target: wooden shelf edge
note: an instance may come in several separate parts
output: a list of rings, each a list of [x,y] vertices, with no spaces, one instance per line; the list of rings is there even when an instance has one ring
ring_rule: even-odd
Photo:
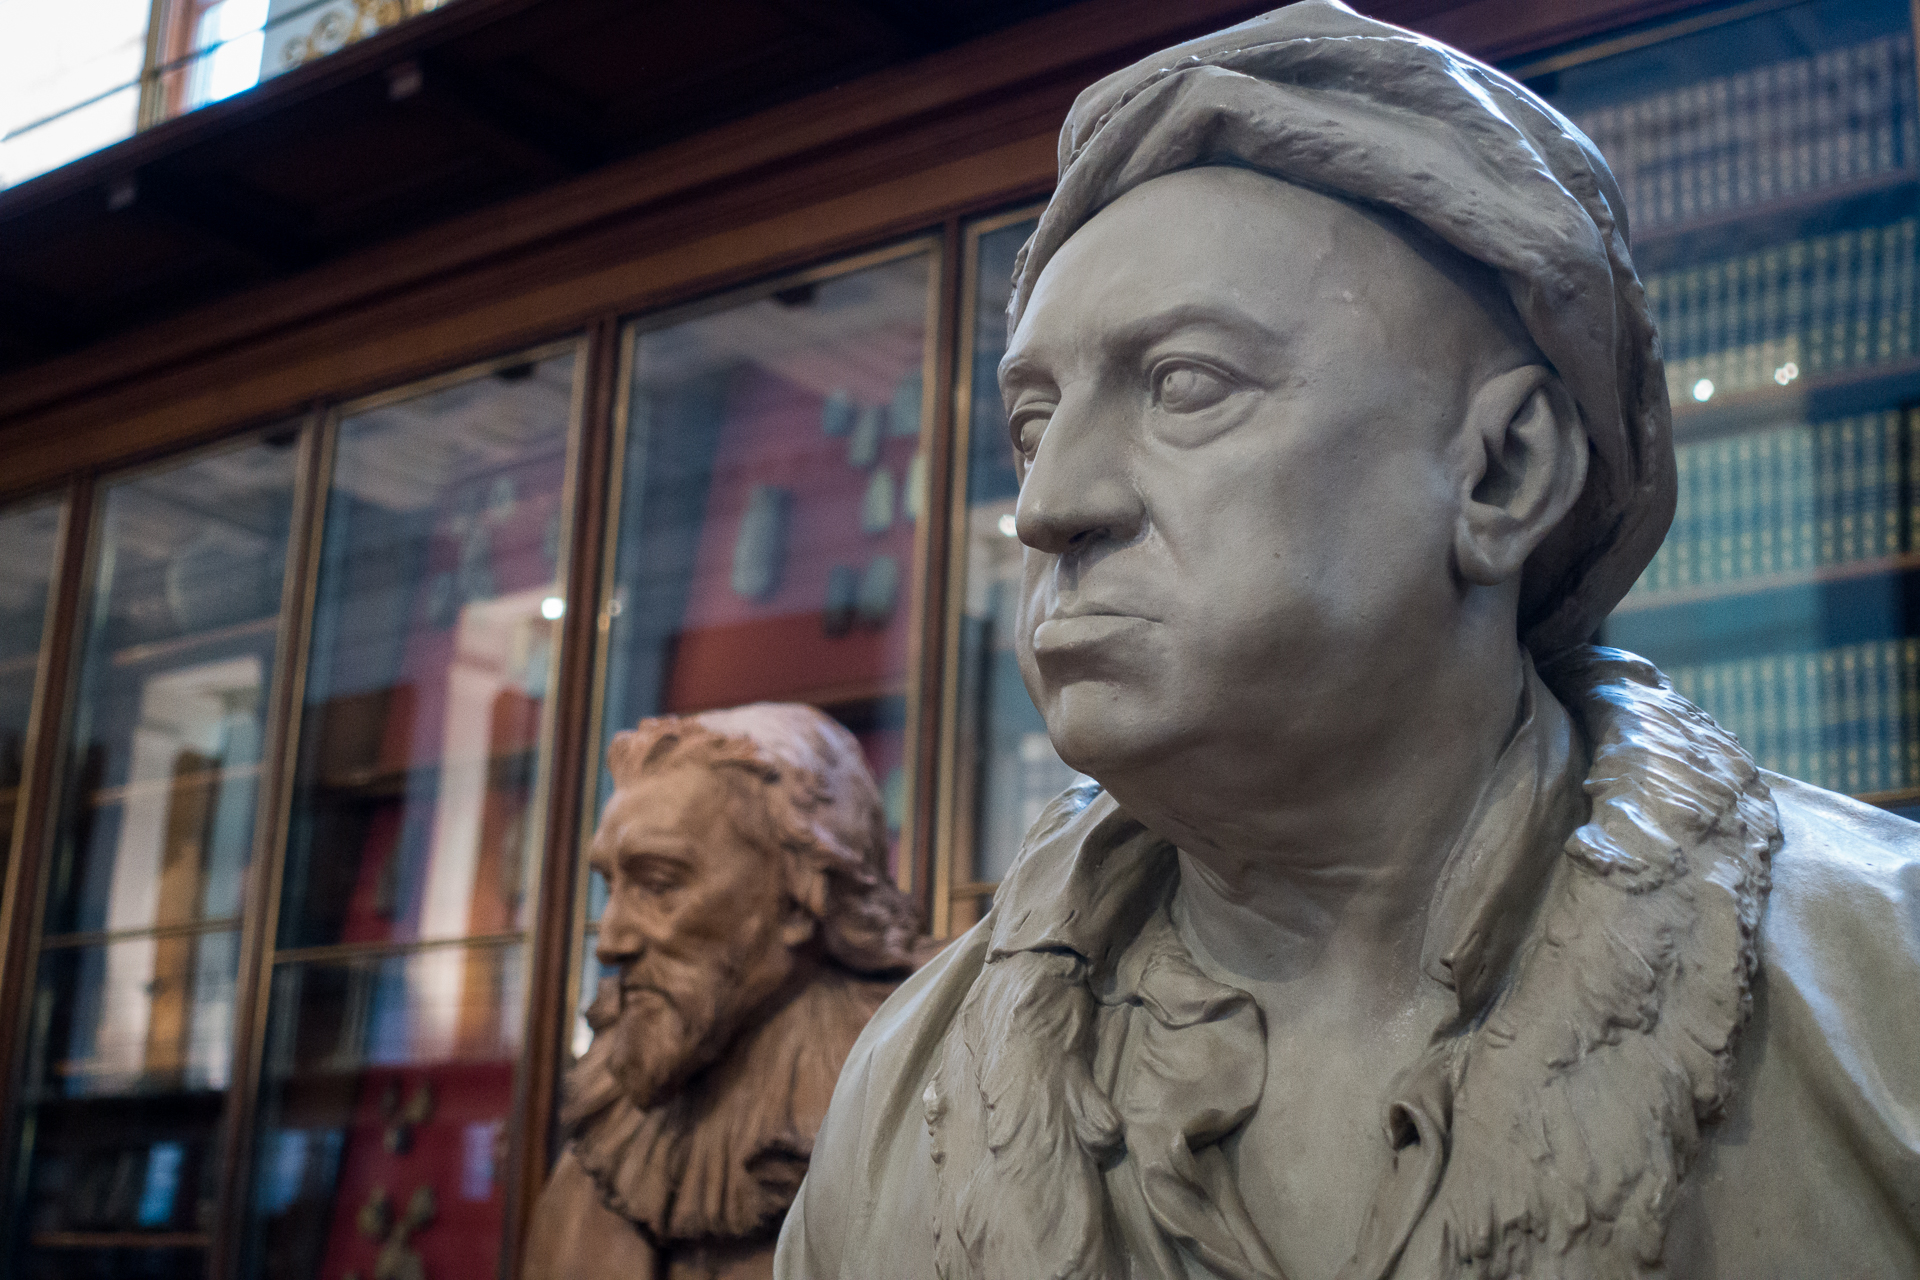
[[[1773,425],[1807,415],[1810,398],[1884,381],[1891,384],[1920,376],[1920,356],[1905,359],[1860,365],[1816,376],[1805,376],[1784,387],[1758,389],[1718,395],[1708,403],[1675,403],[1670,407],[1673,435],[1676,444]]]
[[[167,778],[144,779],[98,788],[89,794],[89,802],[95,808],[105,807],[145,795],[169,793],[181,788],[211,788],[226,782],[259,777],[260,765],[256,763],[202,770]]]
[[[277,614],[249,620],[223,627],[172,638],[128,646],[113,652],[109,661],[116,667],[136,666],[191,652],[197,649],[260,635],[273,635],[278,626],[279,618]]]
[[[1613,616],[1628,616],[1668,609],[1762,594],[1785,589],[1899,573],[1920,569],[1920,552],[1907,552],[1894,556],[1880,557],[1781,573],[1743,578],[1692,587],[1627,596],[1613,611]]]
[[[211,1234],[199,1232],[38,1232],[31,1235],[30,1240],[35,1249],[127,1249],[208,1248],[211,1242]]]
[[[1920,170],[1910,166],[1778,198],[1765,203],[1723,210],[1684,221],[1654,226],[1642,232],[1636,229],[1631,247],[1637,258],[1643,251],[1654,251],[1692,235],[1731,228],[1798,213],[1808,213],[1841,201],[1892,191],[1920,181]]]

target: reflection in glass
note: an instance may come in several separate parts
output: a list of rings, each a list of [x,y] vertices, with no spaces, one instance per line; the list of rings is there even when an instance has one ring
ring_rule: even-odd
[[[523,947],[506,944],[452,947],[278,967],[275,975],[265,1074],[275,1090],[274,1121],[264,1132],[255,1184],[255,1211],[266,1221],[267,1251],[258,1273],[267,1277],[379,1273],[379,1256],[417,1197],[433,1211],[400,1241],[430,1276],[487,1276],[495,1272],[504,1203],[499,1178],[525,1007]],[[384,1192],[388,1202],[384,1228],[369,1232],[369,1208]]]
[[[37,685],[37,673],[52,574],[58,545],[62,506],[59,502],[39,502],[0,513],[0,882],[4,879],[11,848],[28,744],[27,739]]]
[[[268,686],[271,682],[293,499],[294,431],[106,484],[93,555],[96,568],[80,640],[78,684],[50,861],[19,1101],[24,1230],[10,1233],[11,1264],[22,1273],[198,1274],[210,1221],[225,1092],[231,1080],[239,926],[251,859]],[[194,1255],[190,1271],[175,1270],[183,1249]]]
[[[905,686],[913,604],[916,533],[926,499],[923,427],[930,373],[927,331],[933,256],[924,251],[784,288],[695,318],[637,330],[632,339],[626,442],[607,646],[604,724],[607,738],[650,714],[691,712],[760,700],[808,701],[840,719],[858,737],[887,800],[890,829],[898,834],[905,787]]]
[[[996,374],[1007,342],[1006,318],[1015,254],[1032,233],[1036,220],[1026,219],[979,232],[973,242],[973,324],[966,341],[969,349],[964,576],[958,587],[963,601],[960,626],[953,877],[956,886],[997,884],[1013,861],[1026,831],[1050,799],[1083,777],[1060,761],[1020,676],[1014,644],[1023,553],[1013,525],[1019,487]],[[958,932],[984,911],[988,897],[955,890],[950,931]]]
[[[269,1023],[248,1274],[305,1278],[366,1273],[416,1191],[438,1203],[437,1217],[403,1241],[431,1275],[492,1275],[501,1239],[503,1200],[492,1187],[493,1150],[509,1111],[525,1001],[519,957],[541,859],[549,684],[565,601],[566,482],[575,394],[575,356],[571,348],[347,412],[338,426],[321,545],[298,762],[291,805]],[[366,1208],[376,1186],[395,1198],[387,1209]],[[420,1097],[432,1118],[405,1118]],[[371,1239],[361,1227],[391,1218]]]

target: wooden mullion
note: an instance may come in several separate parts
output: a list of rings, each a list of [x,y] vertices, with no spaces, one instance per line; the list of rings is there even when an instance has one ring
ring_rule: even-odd
[[[909,809],[903,829],[902,880],[931,923],[943,713],[953,526],[954,478],[962,464],[953,454],[956,441],[953,381],[966,374],[957,368],[957,346],[962,303],[962,232],[958,217],[943,222],[933,339],[935,355],[933,413],[926,447],[928,460],[921,524],[924,535],[919,561],[921,577],[915,631],[909,747],[912,784]]]
[[[223,1118],[214,1225],[208,1263],[208,1280],[224,1280],[242,1275],[250,1174],[257,1141],[279,890],[294,770],[297,766],[303,693],[328,475],[329,422],[325,410],[317,404],[308,414],[300,436],[291,527],[295,532],[288,551],[263,739],[265,743],[241,931],[239,971],[236,978],[232,1068]]]
[[[59,791],[64,779],[63,754],[74,701],[74,671],[81,638],[75,633],[86,617],[85,596],[93,568],[96,483],[91,475],[82,475],[66,491],[49,617],[44,626],[25,767],[14,829],[15,840],[0,901],[0,1085],[0,1162],[0,1224],[14,1223],[23,1187],[12,1184],[25,1167],[17,1158],[20,1127],[15,1105],[20,1097],[27,1015],[37,962],[43,889]]]
[[[566,996],[574,953],[579,840],[588,772],[598,767],[596,744],[590,740],[601,584],[606,544],[607,496],[620,356],[618,317],[604,316],[591,327],[586,345],[585,400],[578,426],[564,614],[560,637],[541,873],[528,965],[530,1004],[516,1081],[506,1187],[506,1218],[502,1257],[511,1261],[506,1275],[519,1275],[521,1248],[549,1168],[556,1093],[570,1010]]]

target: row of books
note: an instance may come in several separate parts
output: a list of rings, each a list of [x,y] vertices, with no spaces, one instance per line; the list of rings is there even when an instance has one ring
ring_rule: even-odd
[[[1920,548],[1920,489],[1915,472],[1920,459],[1920,413],[1887,411],[1807,425],[1794,424],[1677,447],[1678,499],[1670,532],[1628,599],[1893,555]]]
[[[1920,159],[1920,125],[1911,34],[1904,31],[1876,40],[1698,82],[1682,88],[1584,114],[1575,120],[1608,158],[1626,200],[1632,229],[1642,231],[1916,166]]]
[[[1803,377],[1920,356],[1915,331],[1916,276],[1920,273],[1920,219],[1909,217],[1881,226],[1858,228],[1778,245],[1744,256],[1647,276],[1648,303],[1661,335],[1670,395],[1676,405],[1709,399],[1718,394],[1787,385]]]
[[[1860,796],[1920,787],[1920,637],[1865,642],[1811,652],[1791,653],[1673,668],[1667,672],[1677,691],[1731,731],[1761,766],[1829,789]]]

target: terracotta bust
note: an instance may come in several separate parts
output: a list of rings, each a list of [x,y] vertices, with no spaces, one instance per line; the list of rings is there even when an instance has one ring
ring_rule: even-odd
[[[1663,539],[1676,484],[1661,360],[1613,178],[1589,141],[1521,85],[1451,50],[1324,0],[1309,0],[1142,61],[1083,92],[1061,134],[1059,185],[1017,267],[1002,385],[1023,477],[1016,518],[1026,564],[1019,640],[1024,678],[1063,760],[1098,781],[1059,797],[1033,828],[989,915],[883,1005],[847,1063],[775,1262],[786,1280],[1218,1277],[1236,1280],[1920,1276],[1920,826],[1756,768],[1742,748],[1641,659],[1587,642]]]
[[[797,704],[759,704],[696,716],[652,718],[613,740],[608,761],[616,786],[591,845],[590,862],[610,888],[595,946],[602,965],[611,968],[589,1011],[593,1045],[567,1076],[561,1116],[570,1140],[538,1204],[521,1272],[529,1280],[743,1280],[770,1275],[775,1234],[806,1169],[810,1150],[842,1063],[869,1017],[911,967],[915,919],[905,898],[884,875],[885,829],[879,793],[851,734],[820,712]]]

